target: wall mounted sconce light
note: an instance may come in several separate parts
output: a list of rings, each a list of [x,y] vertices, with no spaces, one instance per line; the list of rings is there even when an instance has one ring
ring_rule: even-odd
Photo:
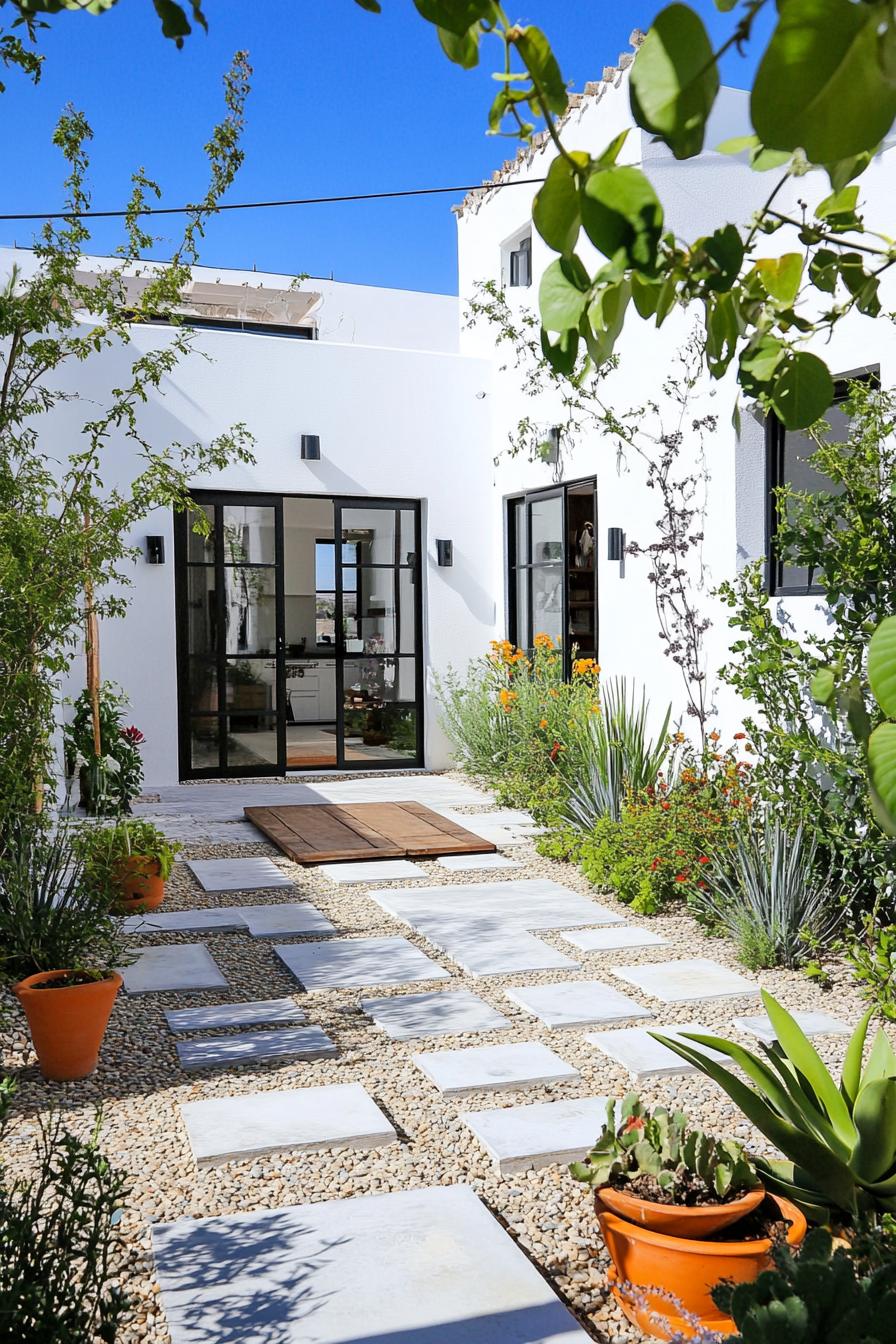
[[[165,562],[165,549],[163,536],[148,536],[146,539],[146,560],[148,564],[157,565],[163,565]]]
[[[622,562],[624,555],[624,534],[623,529],[616,527],[610,527],[608,530],[608,547],[607,556],[608,560]]]
[[[436,539],[437,562],[440,567],[449,567],[453,566],[453,544],[452,540],[446,539]]]
[[[301,460],[315,461],[320,460],[320,439],[319,435],[313,434],[301,434]]]
[[[559,462],[562,431],[562,426],[552,426],[548,431],[544,446],[544,455],[543,459],[547,464],[555,465]]]

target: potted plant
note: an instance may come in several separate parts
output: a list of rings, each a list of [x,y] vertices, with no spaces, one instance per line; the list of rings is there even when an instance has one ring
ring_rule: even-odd
[[[122,962],[122,934],[110,913],[106,890],[89,879],[72,836],[63,826],[52,834],[37,816],[19,822],[14,835],[0,857],[0,967],[25,1012],[41,1071],[48,1080],[67,1081],[86,1077],[96,1069],[99,1051],[122,979],[115,966]]]
[[[79,803],[88,815],[107,816],[130,812],[130,803],[140,792],[143,776],[141,748],[145,741],[144,734],[134,725],[124,725],[122,712],[128,700],[114,683],[104,682],[99,691],[99,714],[100,748],[98,755],[94,737],[92,700],[87,690],[83,691],[73,702],[73,717],[64,730],[66,771],[72,782],[77,778],[80,790]]]
[[[130,913],[153,910],[163,902],[165,891],[164,885],[172,870],[175,859],[181,848],[179,842],[169,841],[161,831],[147,820],[125,818],[108,827],[84,827],[77,842],[89,879],[98,886],[105,887],[114,910],[118,913]]]
[[[712,1290],[720,1281],[747,1282],[769,1267],[773,1244],[785,1237],[790,1245],[799,1246],[806,1232],[806,1218],[787,1200],[767,1196],[755,1169],[739,1143],[714,1138],[689,1128],[685,1114],[646,1110],[636,1094],[629,1094],[623,1101],[618,1122],[615,1102],[610,1101],[601,1135],[583,1162],[571,1164],[571,1175],[593,1187],[600,1229],[614,1265],[610,1277],[614,1295],[627,1316],[645,1332],[669,1339],[678,1332],[688,1333],[696,1320],[704,1329],[732,1333],[734,1326],[712,1299]]]

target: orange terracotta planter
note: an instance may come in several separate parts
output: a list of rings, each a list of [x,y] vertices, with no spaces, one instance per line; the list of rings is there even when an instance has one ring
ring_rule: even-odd
[[[712,1289],[723,1280],[750,1282],[771,1265],[771,1241],[707,1241],[669,1236],[631,1223],[604,1209],[599,1214],[600,1229],[613,1262],[610,1278],[613,1294],[626,1316],[646,1334],[667,1341],[677,1334],[690,1339],[698,1327],[729,1335],[736,1333],[734,1321],[724,1315],[711,1298]],[[801,1245],[808,1227],[804,1215],[790,1202],[773,1194],[768,1196],[790,1224],[786,1239],[792,1249]]]
[[[116,904],[120,910],[130,912],[156,909],[162,902],[165,894],[164,881],[160,874],[160,866],[157,860],[138,855],[133,855],[121,861],[116,874],[120,885],[120,894]]]
[[[765,1197],[765,1188],[761,1186],[728,1203],[697,1206],[685,1206],[662,1203],[640,1199],[625,1191],[606,1186],[595,1193],[595,1206],[599,1215],[603,1207],[621,1218],[654,1231],[678,1238],[703,1239],[739,1220],[755,1210]]]
[[[27,1017],[34,1047],[44,1077],[53,1081],[71,1081],[89,1076],[96,1068],[100,1049],[116,997],[123,983],[120,975],[113,971],[104,980],[54,989],[37,989],[32,986],[71,975],[72,971],[56,970],[37,973],[18,982],[13,988]]]

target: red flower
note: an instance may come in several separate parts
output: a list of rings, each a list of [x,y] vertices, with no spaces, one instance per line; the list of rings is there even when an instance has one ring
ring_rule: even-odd
[[[709,864],[712,860],[707,856],[704,855],[699,857],[698,862],[701,864]]]
[[[738,732],[733,735],[734,740],[745,740],[746,736],[745,732]]]
[[[677,849],[675,852],[676,857],[684,857],[686,852],[682,849]]]
[[[682,873],[676,874],[674,879],[676,883],[685,883],[688,879],[688,873]]]
[[[661,801],[661,809],[665,811],[669,811],[671,804],[667,801]]]
[[[707,889],[708,884],[705,880],[701,879],[696,884],[698,888],[702,890]]]
[[[638,1131],[644,1130],[645,1122],[643,1117],[633,1115],[628,1118],[623,1127],[623,1133],[627,1134],[637,1130]]]
[[[135,746],[142,745],[145,741],[145,736],[136,726],[132,725],[128,727],[121,729],[120,734],[130,745]]]
[[[561,749],[561,744],[555,740],[549,754],[550,761],[555,763]]]

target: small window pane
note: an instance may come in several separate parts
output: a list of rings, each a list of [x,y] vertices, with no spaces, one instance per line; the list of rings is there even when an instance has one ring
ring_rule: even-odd
[[[198,509],[187,514],[188,536],[188,562],[193,563],[206,563],[211,564],[215,562],[214,519],[215,510],[213,505],[203,505]],[[199,515],[205,518],[209,528],[209,536],[203,536],[192,529],[194,520]]]
[[[275,564],[275,512],[274,507],[225,504],[223,508],[224,560],[226,565]]]
[[[811,436],[801,431],[783,431],[783,444],[780,457],[781,467],[780,485],[789,485],[793,490],[807,494],[841,494],[843,487],[834,483],[811,465],[809,460],[817,450],[817,444]],[[806,567],[787,563],[786,557],[779,556],[777,583],[780,587],[802,589],[810,588],[817,580],[817,576]],[[824,416],[830,427],[828,438],[833,442],[843,443],[848,440],[850,425],[849,417],[841,406],[833,405]]]
[[[342,513],[343,541],[357,546],[357,564],[376,564],[391,565],[395,563],[396,511],[392,509],[363,509],[345,508]]]
[[[534,564],[561,564],[563,553],[563,499],[559,496],[533,500],[530,506],[530,520],[532,544],[531,559]]]
[[[273,654],[276,641],[276,571],[272,568],[245,566],[232,566],[224,569],[225,637],[225,651],[229,654]]]
[[[415,709],[387,705],[363,710],[345,710],[345,740],[346,756],[349,761],[416,759],[417,718]]]
[[[276,709],[276,667],[273,661],[260,658],[227,659],[225,667],[226,695],[227,707],[250,718]]]
[[[190,567],[187,572],[187,602],[188,648],[190,653],[202,655],[214,654],[217,646],[217,621],[215,583],[215,571],[213,567]]]
[[[240,767],[253,769],[265,766],[276,766],[278,758],[276,719],[272,716],[240,713],[231,716],[226,721],[226,763],[228,768]]]
[[[215,717],[196,717],[191,720],[190,741],[190,752],[191,766],[192,770],[219,769],[219,720]]]

